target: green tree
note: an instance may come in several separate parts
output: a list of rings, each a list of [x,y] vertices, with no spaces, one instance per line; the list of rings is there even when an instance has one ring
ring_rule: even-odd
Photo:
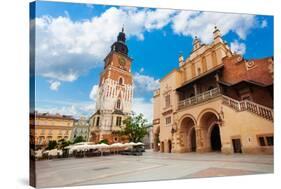
[[[121,130],[120,134],[123,135],[127,136],[130,142],[141,142],[147,133],[147,129],[145,126],[145,125],[147,122],[148,121],[144,118],[143,114],[136,115],[132,114],[134,115],[130,116],[122,122],[125,124],[125,127],[121,129]]]
[[[65,147],[70,145],[71,143],[72,145],[71,141],[67,140],[67,141],[64,139],[62,139],[58,141],[58,148],[60,149],[64,149]]]
[[[57,142],[54,140],[50,140],[48,143],[47,150],[51,150],[57,147]]]
[[[79,136],[75,138],[73,142],[73,144],[81,142],[85,142],[85,139],[81,136]]]
[[[110,144],[109,143],[107,139],[102,139],[104,140],[100,140],[98,143],[98,144],[102,144],[102,143],[106,144]]]

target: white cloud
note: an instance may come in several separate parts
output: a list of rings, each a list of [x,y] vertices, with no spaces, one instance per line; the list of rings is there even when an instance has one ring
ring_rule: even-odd
[[[47,112],[53,114],[60,113],[58,114],[65,115],[70,115],[76,118],[78,118],[82,116],[90,117],[95,110],[95,103],[91,102],[82,102],[76,103],[58,102],[49,102],[47,106],[41,106],[38,108],[36,108],[37,111],[42,112]]]
[[[153,117],[153,108],[152,101],[147,101],[143,98],[134,98],[133,101],[133,112],[137,114],[138,114],[142,113],[144,116],[144,118],[148,120],[148,123],[152,123]]]
[[[138,73],[135,73],[133,77],[134,81],[134,84],[137,91],[146,91],[151,92],[159,88],[160,82],[159,84],[159,79],[155,79],[155,78],[150,76],[141,74],[137,72]]]
[[[254,15],[242,14],[228,14],[224,13],[204,12],[192,12],[180,11],[173,19],[172,27],[175,33],[180,34],[185,36],[189,36],[193,37],[197,36],[205,43],[210,43],[213,37],[214,26],[216,26],[220,29],[222,36],[232,31],[238,35],[241,39],[245,39],[250,29],[256,26],[256,20]]]
[[[266,25],[266,21],[262,23],[257,23],[255,16],[243,14],[231,14],[207,12],[189,11],[182,11],[159,9],[153,9],[121,8],[111,7],[104,12],[99,16],[91,17],[93,18],[77,21],[72,21],[66,12],[64,16],[55,17],[45,16],[38,17],[35,21],[36,29],[36,47],[35,52],[36,70],[36,74],[52,80],[71,82],[79,78],[82,74],[86,74],[90,69],[103,65],[103,59],[110,50],[110,46],[116,39],[118,33],[124,24],[127,38],[135,37],[140,40],[144,40],[144,33],[161,29],[170,24],[173,30],[176,34],[193,37],[196,35],[205,43],[210,42],[212,38],[212,33],[215,25],[217,25],[223,35],[231,31],[237,34],[241,39],[245,39],[250,29],[258,25],[261,27]]]
[[[61,82],[57,81],[49,81],[50,85],[50,87],[49,88],[54,91],[58,91],[59,88],[61,84]]]
[[[232,51],[238,54],[242,54],[241,55],[245,54],[246,50],[246,45],[244,43],[240,43],[236,40],[234,40],[234,41],[230,43],[230,47]]]
[[[93,85],[93,86],[89,95],[89,97],[90,99],[95,101],[97,96],[99,86],[97,85]]]
[[[154,11],[148,11],[147,14],[145,21],[145,28],[149,31],[153,29],[160,29],[167,25],[171,20],[172,19],[172,15],[177,12],[175,10],[157,9]]]
[[[101,15],[87,20],[77,21],[72,21],[68,15],[57,17],[44,16],[36,18],[36,49],[35,53],[36,63],[36,74],[40,75],[47,78],[62,81],[66,81],[70,82],[75,80],[81,75],[88,72],[90,69],[103,64],[103,59],[110,49],[110,45],[116,40],[117,35],[120,31],[124,23],[125,27],[127,38],[136,37],[140,40],[144,39],[143,32],[155,29],[160,29],[168,24],[170,15],[176,11],[166,10],[156,10],[128,8],[126,9],[112,7],[108,9]]]

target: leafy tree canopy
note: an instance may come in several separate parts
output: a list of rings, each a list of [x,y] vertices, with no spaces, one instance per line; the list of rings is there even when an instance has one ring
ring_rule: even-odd
[[[100,140],[98,144],[102,144],[102,143],[106,144],[110,144],[109,143],[107,139],[102,139],[104,140]]]
[[[73,144],[81,142],[85,142],[85,138],[84,140],[83,136],[79,136],[75,138],[73,142]]]
[[[67,146],[68,146],[72,144],[71,141],[63,139],[62,139],[58,141],[58,145],[57,145],[59,149],[63,149]]]
[[[145,126],[147,122],[147,121],[142,114],[137,115],[133,114],[134,115],[130,116],[122,122],[125,124],[125,127],[121,129],[120,135],[121,134],[127,136],[130,142],[141,142],[147,133],[147,129]]]
[[[57,146],[57,142],[54,140],[50,140],[48,143],[47,150],[51,150],[56,148]]]

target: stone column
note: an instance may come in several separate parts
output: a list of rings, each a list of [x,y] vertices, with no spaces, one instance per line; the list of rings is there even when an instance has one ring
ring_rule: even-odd
[[[177,91],[175,89],[174,93],[173,97],[174,95],[173,102],[174,106],[175,104],[174,108],[175,106],[178,110],[179,99],[179,95]]]
[[[196,96],[198,92],[197,87],[197,85],[195,84],[193,85],[194,91],[195,96]]]
[[[221,92],[220,87],[220,86],[218,82],[219,80],[219,76],[217,72],[215,75],[216,85],[216,86]]]
[[[154,134],[154,151],[157,152],[159,151],[158,143],[158,139],[160,137],[156,134]]]
[[[196,140],[196,152],[202,152],[203,147],[202,132],[201,134],[202,130],[200,127],[196,126],[195,125]]]

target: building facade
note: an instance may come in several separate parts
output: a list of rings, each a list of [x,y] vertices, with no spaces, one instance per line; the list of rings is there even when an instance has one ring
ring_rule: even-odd
[[[35,146],[35,148],[43,148],[47,146],[49,141],[57,141],[57,142],[62,139],[69,140],[71,139],[71,136],[74,123],[74,119],[70,116],[62,115],[58,114],[40,113],[36,112],[35,114],[30,116],[31,132],[32,141],[34,142]]]
[[[123,27],[117,38],[117,41],[112,44],[111,50],[104,60],[104,70],[100,75],[100,79],[97,97],[96,98],[96,112],[90,117],[91,135],[90,141],[94,142],[98,142],[102,140],[108,140],[109,143],[122,141],[123,139],[119,137],[116,133],[120,130],[123,125],[123,121],[127,116],[131,115],[133,92],[131,67],[132,59],[128,55],[128,48],[126,44],[126,38]]]
[[[150,123],[149,125],[145,126],[147,130],[147,134],[145,136],[143,140],[144,145],[146,149],[152,149],[153,147],[153,127]]]
[[[210,44],[202,44],[196,36],[193,42],[193,49],[189,57],[184,60],[182,54],[179,58],[179,67],[173,70],[160,80],[160,88],[154,92],[153,105],[153,118],[154,150],[162,152],[201,152],[220,151],[224,153],[273,153],[273,58],[271,57],[261,59],[247,60],[240,55],[233,53],[228,46],[222,39],[219,29],[215,28],[213,35],[213,42]]]
[[[69,140],[74,141],[75,139],[76,138],[80,136],[84,138],[83,139],[86,141],[88,141],[89,137],[89,122],[85,117],[81,117],[80,119],[74,121],[73,130],[72,129],[71,139]]]

